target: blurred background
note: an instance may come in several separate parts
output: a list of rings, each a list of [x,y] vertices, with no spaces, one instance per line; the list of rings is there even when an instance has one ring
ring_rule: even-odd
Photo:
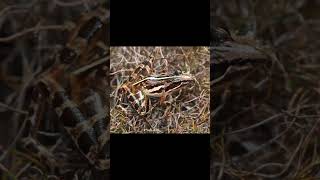
[[[211,25],[212,33],[218,26],[229,30],[234,42],[245,44],[263,53],[268,57],[269,63],[259,66],[252,64],[248,73],[240,73],[237,80],[228,79],[220,87],[211,85],[211,179],[320,179],[320,173],[320,141],[319,137],[320,131],[320,55],[318,51],[320,46],[320,14],[318,10],[320,6],[320,0],[285,0],[281,1],[232,0],[228,1],[211,1]],[[222,70],[214,64],[211,73]],[[218,60],[211,59],[211,65]],[[211,81],[219,77],[213,75]],[[218,51],[210,51],[214,54],[217,55]],[[237,62],[231,65],[237,67]],[[247,55],[240,54],[240,58]]]
[[[43,179],[50,178],[55,179],[59,177],[58,170],[45,163],[45,159],[51,157],[43,157],[39,159],[30,152],[26,151],[26,147],[18,148],[21,137],[27,134],[28,125],[27,120],[37,117],[36,119],[42,119],[41,123],[47,124],[34,132],[37,136],[36,140],[43,144],[38,147],[52,148],[52,139],[40,139],[40,131],[49,133],[53,139],[62,135],[56,122],[57,118],[52,108],[48,107],[43,104],[32,103],[31,99],[30,88],[46,71],[50,71],[60,63],[56,58],[58,53],[61,52],[70,39],[70,35],[79,22],[80,17],[83,17],[87,13],[94,13],[98,7],[106,9],[109,7],[109,2],[102,0],[67,1],[55,0],[44,1],[40,0],[24,1],[26,0],[7,0],[0,2],[0,179]],[[60,151],[54,156],[65,159],[61,154],[68,153],[70,147],[62,145]],[[70,69],[74,70],[81,68],[79,64],[72,64]],[[33,107],[42,107],[42,114],[34,111]],[[65,89],[69,90],[67,79],[62,83]],[[66,167],[60,163],[61,168]],[[102,78],[106,79],[105,73]],[[70,76],[66,73],[66,77]],[[72,156],[72,152],[68,155]]]

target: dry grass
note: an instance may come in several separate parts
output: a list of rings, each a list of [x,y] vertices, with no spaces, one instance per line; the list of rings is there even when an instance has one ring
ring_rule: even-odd
[[[300,0],[294,1],[250,1],[236,1],[216,2],[211,9],[212,17],[219,26],[222,22],[238,35],[251,29],[256,39],[269,46],[276,55],[278,60],[271,66],[266,69],[258,68],[255,73],[243,78],[242,82],[234,82],[222,92],[212,97],[215,102],[212,109],[215,113],[212,119],[212,133],[211,144],[212,160],[211,175],[212,179],[320,179],[320,171],[320,87],[320,56],[318,51],[320,47],[319,1],[304,1]]]
[[[112,90],[111,97],[111,132],[118,133],[209,133],[209,51],[208,47],[113,47],[111,50],[111,60],[110,64],[111,72],[111,86]],[[148,59],[151,52],[157,58],[165,57],[168,61],[168,71],[172,72],[179,69],[185,72],[189,71],[197,80],[200,84],[194,83],[178,92],[168,96],[165,102],[169,104],[165,106],[159,106],[159,101],[153,101],[155,107],[150,114],[145,118],[152,127],[148,127],[143,117],[140,116],[130,107],[124,110],[117,108],[119,96],[117,90],[125,80],[127,80],[132,71],[143,61]],[[155,63],[155,69],[160,69],[160,64]]]

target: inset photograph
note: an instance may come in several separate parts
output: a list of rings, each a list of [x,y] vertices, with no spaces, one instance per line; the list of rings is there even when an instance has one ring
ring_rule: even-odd
[[[111,47],[110,72],[111,87],[110,102],[111,132],[114,133],[174,133],[178,134],[183,133],[209,133],[209,117],[210,87],[209,82],[210,54],[209,47]]]

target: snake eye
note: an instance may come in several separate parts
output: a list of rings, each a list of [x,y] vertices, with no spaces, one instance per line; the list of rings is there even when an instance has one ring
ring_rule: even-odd
[[[73,50],[67,47],[63,49],[60,54],[60,58],[61,62],[68,64],[71,64],[77,57],[77,53]]]

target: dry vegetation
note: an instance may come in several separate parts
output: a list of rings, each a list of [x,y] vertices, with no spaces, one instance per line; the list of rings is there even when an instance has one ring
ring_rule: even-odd
[[[96,7],[101,6],[106,7],[106,1],[95,0],[89,1],[34,0],[30,1],[14,0],[0,1],[0,118],[0,179],[73,179],[76,172],[80,174],[80,179],[90,179],[95,178],[87,174],[81,174],[83,169],[88,168],[88,163],[79,153],[72,144],[71,140],[64,136],[60,126],[57,126],[58,118],[54,111],[53,107],[46,102],[33,102],[31,99],[30,88],[47,70],[51,70],[57,63],[54,58],[57,54],[64,46],[68,38],[69,31],[72,23],[74,25],[82,14],[86,12],[90,12]],[[29,136],[30,140],[37,143],[42,151],[37,153],[31,146],[26,147],[22,145],[20,140],[25,136]],[[65,81],[60,83],[67,92],[72,88],[68,87],[69,74],[65,73]],[[54,156],[46,156],[44,153],[40,158],[39,153],[49,152]],[[80,68],[77,63],[72,65],[73,70]],[[33,122],[33,127],[29,128],[29,122]],[[35,112],[34,108],[40,111]]]
[[[111,50],[111,60],[110,64],[111,72],[111,86],[112,90],[111,97],[111,131],[117,133],[209,133],[209,47],[113,47]],[[148,59],[151,54],[158,58],[165,57],[168,61],[168,71],[171,73],[178,69],[184,72],[189,71],[197,79],[198,83],[194,83],[180,91],[173,94],[166,98],[166,106],[159,106],[157,101],[155,101],[156,105],[151,114],[146,117],[146,119],[152,127],[148,127],[144,120],[135,112],[129,107],[123,111],[117,107],[119,98],[118,89],[125,80],[127,80],[132,71],[143,61]],[[155,68],[160,67],[160,64],[155,64]]]
[[[243,35],[250,31],[254,38],[270,48],[275,53],[277,58],[272,65],[266,68],[259,67],[252,73],[245,77],[239,82],[232,82],[224,90],[213,94],[211,150],[212,154],[211,173],[212,179],[300,179],[320,179],[320,56],[319,52],[320,44],[320,10],[320,2],[316,0],[305,1],[301,0],[268,1],[240,0],[218,1],[211,3],[211,12],[212,26],[227,26],[234,34]],[[215,91],[215,87],[211,88]]]

